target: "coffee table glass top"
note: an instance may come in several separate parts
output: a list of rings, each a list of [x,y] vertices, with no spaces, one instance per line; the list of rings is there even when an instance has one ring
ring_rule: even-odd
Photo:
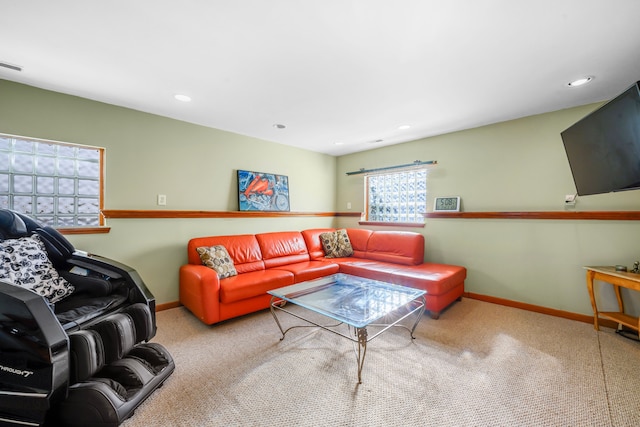
[[[269,291],[268,293],[273,296],[306,308],[357,328],[362,328],[406,305],[410,302],[424,295],[427,291],[408,287],[396,285],[370,279],[340,273],[337,274]]]

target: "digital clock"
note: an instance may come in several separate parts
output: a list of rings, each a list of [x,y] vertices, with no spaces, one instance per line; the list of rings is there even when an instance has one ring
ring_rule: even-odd
[[[436,197],[434,200],[434,211],[443,212],[460,212],[460,197]]]

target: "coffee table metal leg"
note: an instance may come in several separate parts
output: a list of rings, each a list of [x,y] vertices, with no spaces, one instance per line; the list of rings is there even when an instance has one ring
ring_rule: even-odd
[[[357,362],[358,366],[358,384],[362,384],[361,378],[361,374],[365,359],[368,339],[368,334],[366,328],[356,328],[356,332],[358,340]]]
[[[277,316],[275,312],[274,303],[278,298],[274,297],[271,298],[270,306],[270,310],[273,317],[277,325],[281,332],[282,336],[279,341],[283,340],[285,336],[285,332],[282,327]],[[284,301],[282,301],[282,305],[284,305]]]
[[[416,328],[424,313],[426,306],[426,299],[423,295],[422,298],[422,304],[423,306],[421,310],[419,310],[416,320],[410,332],[411,332],[411,339],[415,339],[414,333]]]
[[[270,310],[275,321],[282,335],[280,339],[282,341],[289,330],[293,328],[304,327],[319,327],[344,337],[352,341],[357,360],[358,372],[358,384],[362,384],[362,371],[366,354],[367,346],[368,341],[373,339],[386,330],[394,326],[400,326],[409,330],[412,339],[415,339],[414,332],[424,312],[426,304],[426,300],[423,296],[419,305],[397,320],[393,323],[380,325],[371,323],[369,326],[383,326],[382,330],[375,332],[370,338],[366,327],[358,328],[348,325],[348,333],[345,334],[332,329],[342,324],[342,322],[334,325],[321,325],[310,320],[300,315],[285,309],[286,302],[278,297],[272,296],[270,304]],[[303,325],[292,326],[284,330],[276,314],[277,310],[285,312],[310,324],[309,326]],[[398,323],[417,312],[416,319],[411,329],[406,326]],[[358,349],[355,348],[357,342]]]

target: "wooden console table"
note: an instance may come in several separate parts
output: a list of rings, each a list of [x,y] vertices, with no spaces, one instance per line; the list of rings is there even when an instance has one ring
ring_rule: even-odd
[[[594,314],[594,328],[599,331],[599,316],[605,318],[609,319],[626,326],[636,331],[640,331],[639,318],[625,314],[623,302],[620,290],[620,286],[633,290],[640,291],[640,274],[627,272],[616,271],[614,267],[604,266],[606,267],[594,267],[588,266],[584,267],[587,271],[586,280],[590,298]],[[594,294],[594,280],[598,280],[612,284],[617,298],[619,308],[619,312],[598,312],[596,301]]]

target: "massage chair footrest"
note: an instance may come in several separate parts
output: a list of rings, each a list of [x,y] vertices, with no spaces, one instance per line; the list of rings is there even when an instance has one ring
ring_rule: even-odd
[[[105,366],[91,378],[74,384],[69,387],[68,396],[58,407],[58,421],[65,426],[85,426],[116,427],[133,414],[136,408],[160,386],[175,369],[175,364],[169,353],[162,345],[155,343],[136,344],[126,356]]]

